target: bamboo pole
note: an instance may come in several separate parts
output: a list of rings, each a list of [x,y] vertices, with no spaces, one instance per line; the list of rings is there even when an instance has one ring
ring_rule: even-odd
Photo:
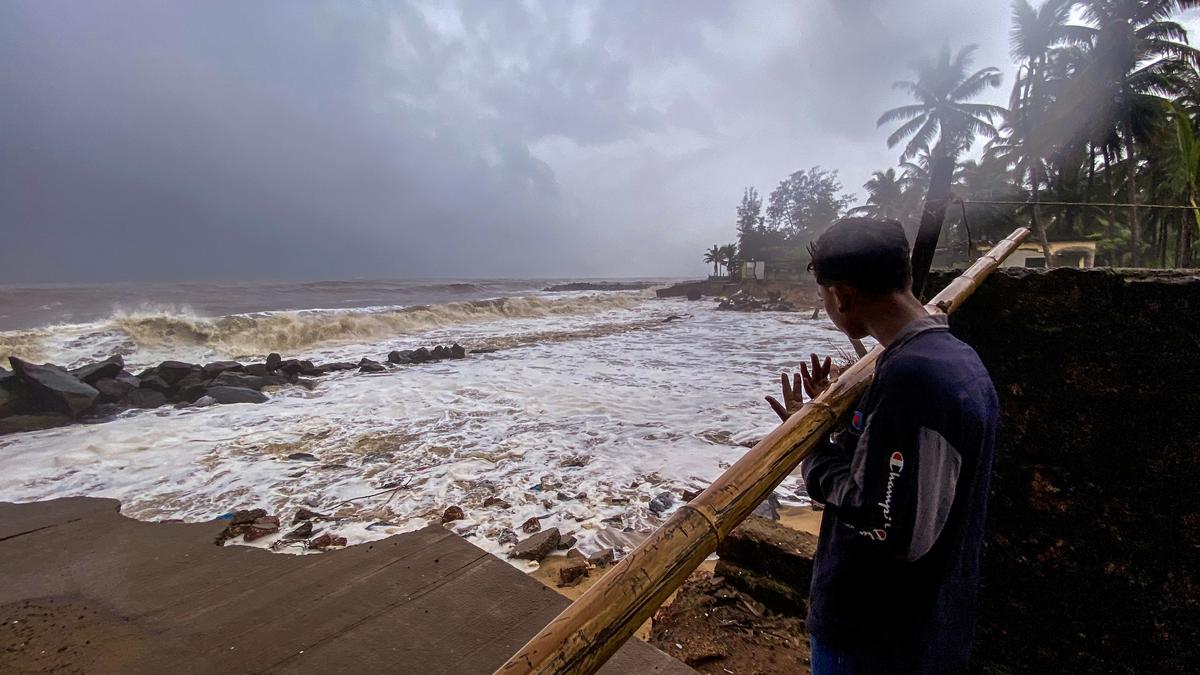
[[[695,499],[678,509],[673,516],[512,656],[496,673],[507,675],[530,673],[594,673],[716,548],[718,543],[749,515],[798,465],[832,429],[840,416],[849,410],[870,384],[882,347],[876,347],[841,374],[825,391],[765,437]],[[987,252],[924,307],[931,314],[947,314],[957,310],[982,281],[1030,235],[1030,229],[1020,228]]]

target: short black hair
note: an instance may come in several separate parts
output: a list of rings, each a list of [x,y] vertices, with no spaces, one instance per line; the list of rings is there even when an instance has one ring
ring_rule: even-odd
[[[909,244],[901,224],[893,220],[857,217],[838,220],[808,246],[811,259],[808,269],[814,273],[818,284],[825,287],[835,283],[844,283],[866,293],[883,294],[905,290],[910,287],[912,278]]]

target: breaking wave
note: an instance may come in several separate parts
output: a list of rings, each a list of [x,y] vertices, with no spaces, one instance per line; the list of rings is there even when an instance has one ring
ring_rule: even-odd
[[[200,347],[230,355],[255,355],[275,351],[297,352],[315,347],[374,341],[450,325],[563,315],[584,314],[631,308],[647,297],[639,292],[551,298],[523,296],[419,306],[280,311],[207,318],[185,313],[159,311],[120,313],[93,325],[75,341],[116,334],[125,336],[134,348],[153,347],[181,348]],[[45,350],[41,346],[47,337],[83,328],[77,325],[0,334],[0,356],[14,354],[30,358],[41,358]]]

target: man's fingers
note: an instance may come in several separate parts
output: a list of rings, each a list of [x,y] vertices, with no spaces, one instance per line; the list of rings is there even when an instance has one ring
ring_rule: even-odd
[[[824,361],[823,366],[823,378],[821,379],[826,379],[830,377],[831,370],[832,364],[831,357],[827,356]]]
[[[781,373],[781,389],[785,403],[791,401],[793,396],[793,392],[790,381],[786,373]]]
[[[792,390],[796,400],[794,401],[797,403],[801,403],[804,401],[800,400],[800,393],[803,389],[802,379],[799,373],[793,373],[793,388]]]
[[[782,421],[786,421],[790,416],[785,406],[784,406],[772,396],[766,396],[765,399]]]
[[[820,375],[821,371],[820,361],[818,355],[814,353],[810,353],[810,357],[812,366],[812,376],[816,379],[820,379]]]
[[[807,364],[801,362],[800,367],[804,391],[810,399],[815,397],[813,387],[812,376],[808,369]]]

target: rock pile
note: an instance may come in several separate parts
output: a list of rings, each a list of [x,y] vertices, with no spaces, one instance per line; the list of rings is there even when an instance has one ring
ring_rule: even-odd
[[[285,359],[278,353],[269,354],[264,362],[245,364],[235,361],[219,361],[202,365],[178,361],[165,361],[135,375],[127,371],[121,355],[69,370],[54,364],[35,364],[10,356],[11,371],[0,367],[0,435],[62,426],[77,420],[100,419],[134,408],[154,408],[166,405],[187,406],[265,402],[269,398],[261,392],[266,388],[294,385],[312,389],[316,383],[311,378],[341,371],[384,372],[399,365],[465,358],[466,350],[456,343],[452,345],[391,352],[384,364],[365,358],[358,363],[336,362],[318,365],[309,360]]]
[[[791,312],[798,311],[794,305],[783,299],[782,294],[770,291],[765,299],[759,298],[741,288],[731,295],[721,298],[717,309],[723,310],[749,312],[764,311]]]

